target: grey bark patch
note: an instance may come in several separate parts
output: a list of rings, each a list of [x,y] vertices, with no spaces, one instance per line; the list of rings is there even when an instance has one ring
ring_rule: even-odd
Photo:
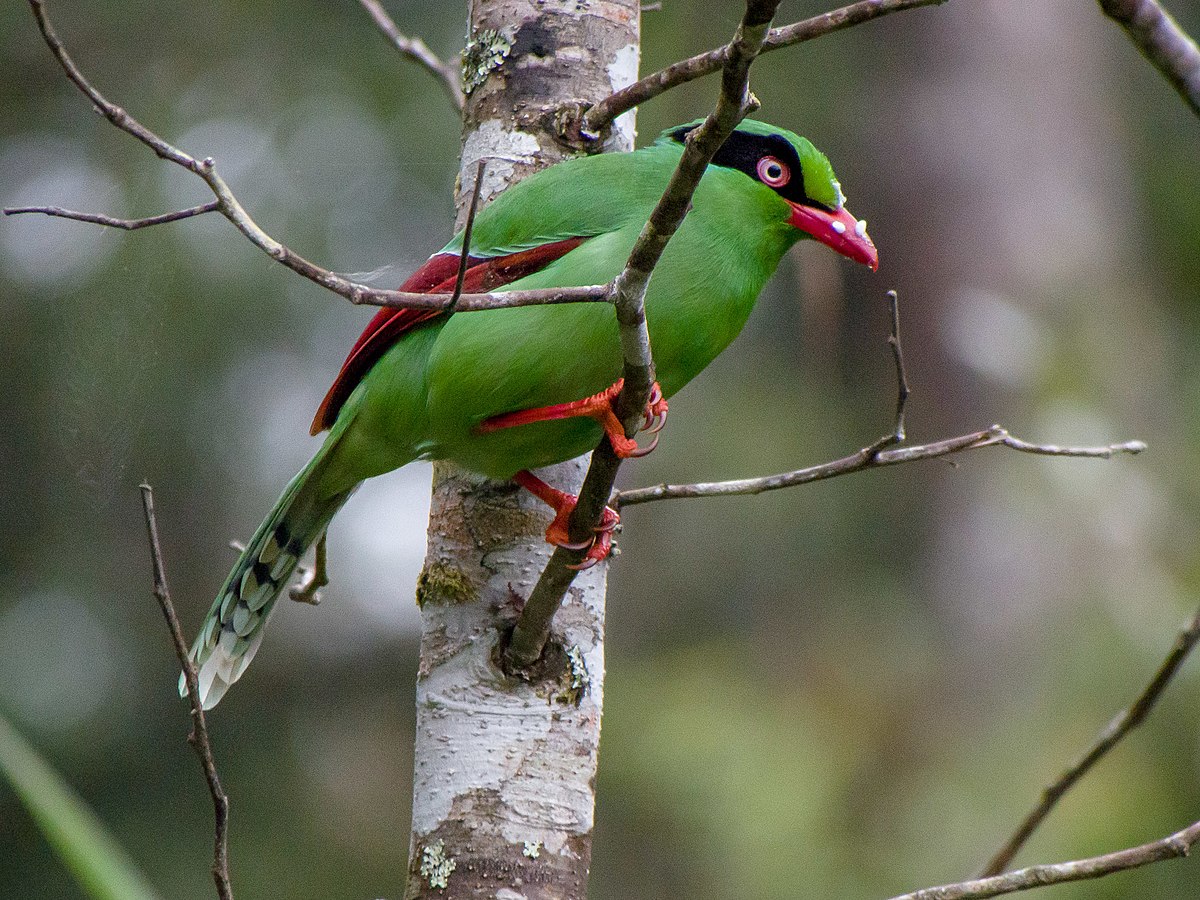
[[[428,897],[483,898],[490,900],[498,896],[519,896],[529,900],[560,900],[582,896],[590,863],[590,832],[567,841],[554,853],[535,836],[513,841],[487,829],[486,823],[507,812],[507,806],[498,791],[481,788],[460,797],[443,825],[434,833],[424,835],[409,862],[409,887],[405,900]],[[433,870],[435,877],[443,871],[428,865],[429,848],[437,848],[437,859],[453,860],[453,869],[448,875],[449,893],[431,885],[425,873]],[[536,853],[526,852],[532,845],[538,848]],[[421,886],[418,891],[412,890],[417,881]]]

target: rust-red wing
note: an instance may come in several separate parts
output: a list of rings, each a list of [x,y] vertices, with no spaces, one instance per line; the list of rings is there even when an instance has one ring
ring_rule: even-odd
[[[337,377],[316,412],[310,431],[314,435],[332,426],[346,399],[376,361],[401,337],[423,323],[443,315],[439,310],[382,308],[372,319],[351,349]],[[586,239],[575,237],[512,254],[484,259],[471,257],[464,281],[463,292],[474,293],[491,291],[538,271],[580,245]],[[399,291],[448,295],[454,290],[460,259],[457,254],[437,254],[432,257],[401,285]]]

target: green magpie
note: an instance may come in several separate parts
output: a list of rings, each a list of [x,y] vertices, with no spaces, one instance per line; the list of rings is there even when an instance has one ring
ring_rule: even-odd
[[[329,431],[322,445],[292,481],[254,534],[220,589],[191,650],[204,708],[212,708],[249,665],[261,642],[266,621],[299,561],[361,482],[416,460],[448,460],[493,479],[514,479],[555,511],[545,539],[552,544],[587,548],[584,567],[607,557],[618,515],[609,508],[594,537],[580,547],[567,538],[567,521],[577,498],[548,485],[529,471],[582,455],[607,435],[618,457],[639,456],[654,448],[628,439],[611,406],[621,386],[622,358],[615,316],[606,303],[527,306],[451,315],[436,310],[381,309],[355,343],[312,422],[312,434]],[[657,432],[665,420],[668,399],[695,377],[737,336],[785,251],[801,238],[812,238],[875,270],[879,258],[864,223],[847,212],[841,187],[826,157],[804,138],[765,123],[745,119],[717,152],[695,191],[691,209],[660,259],[646,292],[645,309],[658,381],[645,411],[644,430]],[[539,172],[505,191],[474,220],[464,291],[481,292],[606,284],[617,276],[678,163],[693,123],[664,131],[653,144],[633,152],[574,158]],[[402,284],[403,291],[448,294],[454,289],[462,252],[461,232]]]

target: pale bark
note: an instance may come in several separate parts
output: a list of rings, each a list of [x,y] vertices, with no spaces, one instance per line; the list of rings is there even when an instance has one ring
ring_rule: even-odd
[[[418,590],[423,625],[418,679],[413,818],[406,897],[554,900],[586,897],[602,700],[606,564],[578,576],[555,621],[554,636],[539,673],[529,684],[505,677],[493,662],[500,631],[512,622],[550,554],[542,534],[550,519],[546,508],[510,485],[492,483],[442,463],[436,466],[428,551]],[[531,0],[478,0],[472,3],[464,72],[467,91],[459,198],[460,218],[480,157],[488,161],[482,196],[484,202],[526,175],[572,154],[571,142],[557,135],[563,103],[600,99],[637,78],[639,7],[637,0],[607,0],[585,4]],[[543,470],[541,476],[558,487],[576,491],[585,472],[585,458]],[[617,121],[604,149],[632,149],[632,115]]]

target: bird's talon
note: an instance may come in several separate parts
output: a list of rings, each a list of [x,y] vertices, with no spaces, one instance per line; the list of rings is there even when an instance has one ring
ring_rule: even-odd
[[[659,384],[655,381],[645,409],[643,426],[641,430],[651,434],[657,434],[665,425],[668,412],[668,404],[664,398]]]
[[[573,495],[554,489],[526,470],[514,474],[514,480],[555,510],[555,516],[546,531],[545,538],[551,545],[577,551],[586,551],[585,558],[571,567],[575,569],[588,568],[608,557],[612,542],[611,534],[620,521],[619,515],[611,508],[605,505],[599,524],[595,526],[593,535],[581,541],[572,541],[569,531],[571,516],[579,499]]]
[[[642,430],[649,434],[656,434],[662,430],[666,423],[666,414],[659,414],[652,417],[648,417]]]
[[[633,458],[640,458],[646,456],[656,448],[660,437],[656,433],[650,444],[644,447],[640,447],[628,452],[628,457]]]
[[[605,523],[596,529],[597,535],[589,542],[590,546],[584,558],[579,563],[569,564],[566,567],[576,571],[583,571],[591,568],[597,564],[618,552],[609,532],[616,526],[607,524],[609,520],[607,513],[612,511],[606,509]]]

